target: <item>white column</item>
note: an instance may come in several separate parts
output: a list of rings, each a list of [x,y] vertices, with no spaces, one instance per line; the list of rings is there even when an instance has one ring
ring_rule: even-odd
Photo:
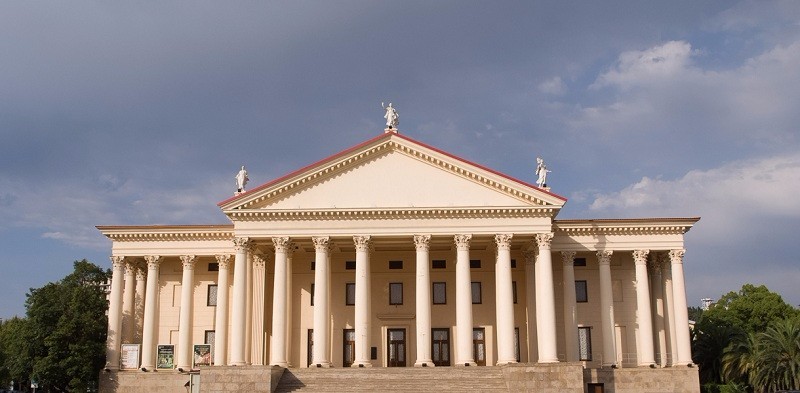
[[[292,347],[290,344],[293,339],[292,329],[293,301],[292,293],[293,289],[293,260],[292,253],[294,248],[294,244],[290,243],[288,252],[287,253],[287,280],[286,291],[287,307],[286,316],[287,314],[285,331],[287,332],[286,337],[286,352],[285,356],[288,362],[291,357],[291,351]],[[292,367],[292,363],[288,363],[287,367]]]
[[[658,364],[662,367],[666,367],[666,353],[669,352],[666,343],[665,321],[666,317],[664,304],[663,283],[660,265],[657,255],[651,255],[651,262],[649,266],[651,283],[652,297],[651,304],[653,305],[654,325],[654,329],[656,333],[655,341],[657,344]]]
[[[229,302],[228,298],[229,292],[229,269],[230,255],[225,254],[215,256],[219,267],[217,283],[217,302],[215,320],[215,336],[214,365],[219,366],[223,366],[227,365],[228,357],[228,310]]]
[[[675,322],[675,335],[677,347],[677,356],[674,365],[687,365],[692,363],[687,304],[684,280],[683,263],[683,257],[686,250],[678,249],[669,251],[669,256],[671,261]]]
[[[246,348],[247,320],[247,269],[248,249],[250,245],[250,238],[242,237],[238,237],[233,240],[235,251],[232,313],[231,324],[231,344],[230,348],[231,358],[230,365],[235,366],[241,366],[246,365]]]
[[[459,234],[454,236],[454,240],[457,248],[456,273],[456,335],[457,349],[455,365],[460,366],[470,365],[475,366],[473,350],[473,323],[472,306],[471,283],[470,260],[469,251],[471,234]]]
[[[106,368],[110,370],[119,370],[120,354],[122,336],[121,332],[122,324],[123,271],[125,257],[119,256],[111,256],[112,266],[112,277],[110,295],[110,300],[108,314],[108,327],[106,357],[107,361]]]
[[[155,371],[157,329],[158,327],[158,315],[157,311],[159,296],[159,269],[162,259],[160,256],[148,255],[145,258],[148,268],[144,313],[141,366],[141,368],[147,371]]]
[[[287,320],[287,284],[288,280],[287,271],[287,261],[291,243],[289,237],[273,237],[272,240],[274,246],[275,258],[273,297],[272,335],[270,365],[284,367],[288,367],[287,354],[287,338],[286,334]]]
[[[535,306],[536,304],[535,267],[536,254],[534,250],[536,245],[531,244],[530,248],[524,252],[525,262],[525,280],[526,310],[528,362],[533,362],[538,358],[537,333],[536,311]]]
[[[512,234],[498,234],[494,236],[497,249],[496,264],[495,269],[496,273],[496,321],[498,349],[498,365],[505,364],[516,363],[514,340],[514,330],[515,326],[514,315],[513,295],[510,248],[511,244]]]
[[[370,267],[370,257],[369,253],[371,236],[353,236],[356,252],[355,293],[355,313],[354,317],[355,325],[355,350],[353,367],[372,367],[370,352],[371,332],[371,311],[370,290],[371,286]]]
[[[555,304],[551,253],[550,244],[553,237],[553,233],[541,233],[536,235],[536,240],[538,247],[538,253],[536,263],[536,293],[538,344],[539,354],[538,363],[551,363],[558,362],[557,351],[557,345]]]
[[[147,272],[143,266],[136,266],[136,282],[133,326],[134,324],[134,343],[142,343],[145,299],[146,285],[146,274]]]
[[[253,352],[256,349],[253,344],[253,333],[254,329],[253,320],[253,309],[254,305],[253,286],[254,273],[253,269],[255,256],[252,249],[253,243],[251,240],[250,248],[248,248],[247,264],[246,287],[246,304],[245,308],[246,312],[245,351],[245,360],[247,365],[252,364]]]
[[[610,262],[613,251],[598,251],[597,254],[599,268],[599,272],[601,301],[601,330],[603,338],[602,366],[615,366],[617,362],[616,355],[616,348],[613,299],[612,284],[610,268]]]
[[[666,325],[666,329],[667,353],[666,357],[667,365],[671,366],[675,364],[677,353],[677,344],[675,334],[675,321],[674,302],[671,265],[668,255],[664,254],[661,257],[661,265],[664,284],[664,295],[666,314],[667,318]]]
[[[249,297],[250,303],[250,331],[249,335],[250,357],[250,364],[257,365],[265,365],[265,317],[264,312],[266,273],[266,263],[265,256],[253,254],[251,259],[252,263],[252,268],[250,276],[252,276],[251,284],[251,289]]]
[[[329,237],[326,236],[322,237],[312,237],[315,247],[315,283],[313,315],[313,350],[312,363],[321,367],[330,367],[328,344],[330,332],[329,289],[330,280],[328,255],[329,251]]]
[[[179,334],[178,347],[177,366],[179,369],[190,370],[192,365],[192,356],[193,352],[192,343],[192,328],[194,276],[194,267],[197,256],[191,255],[185,255],[180,257],[182,262],[183,270],[181,293],[181,303],[179,315]]]
[[[415,301],[416,317],[416,360],[414,366],[419,367],[425,366],[430,367],[434,366],[431,354],[431,294],[430,263],[429,252],[431,235],[414,235],[414,240],[416,251],[416,297]]]
[[[577,310],[575,285],[574,264],[575,251],[561,251],[563,266],[563,302],[564,324],[566,359],[567,362],[574,362],[579,361],[578,333],[577,318]]]
[[[137,268],[132,260],[128,260],[125,264],[124,286],[122,308],[123,312],[122,317],[122,343],[133,343],[135,327],[135,280]]]
[[[635,264],[637,303],[636,317],[638,328],[639,337],[638,354],[638,366],[649,366],[654,364],[655,360],[653,346],[653,332],[649,285],[649,281],[647,271],[647,256],[650,250],[633,250],[633,256]]]

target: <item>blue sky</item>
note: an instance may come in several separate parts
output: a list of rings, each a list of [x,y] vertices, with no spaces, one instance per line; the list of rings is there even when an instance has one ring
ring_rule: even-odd
[[[0,319],[24,313],[25,292],[70,273],[73,260],[85,258],[107,267],[111,244],[95,230],[94,225],[225,223],[216,203],[230,196],[239,165],[246,165],[254,186],[382,133],[382,101],[394,103],[400,114],[400,131],[410,137],[532,183],[536,155],[543,156],[552,172],[548,178],[553,191],[570,199],[558,218],[595,218],[703,216],[686,237],[685,270],[689,303],[699,305],[701,297],[717,297],[746,283],[765,284],[795,306],[800,304],[800,260],[796,247],[800,224],[800,2],[642,2],[344,1],[137,3],[7,1],[0,3],[0,286]]]

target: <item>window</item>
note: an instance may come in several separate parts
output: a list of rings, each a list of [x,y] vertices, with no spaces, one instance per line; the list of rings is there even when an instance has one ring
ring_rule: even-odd
[[[432,268],[435,269],[445,269],[446,267],[446,260],[432,260]]]
[[[472,304],[481,304],[482,302],[481,291],[481,282],[472,282],[471,285],[472,300]]]
[[[345,264],[345,269],[348,270],[355,270],[356,268],[356,261],[346,261]]]
[[[432,359],[435,366],[450,366],[450,350],[449,329],[445,328],[433,328],[431,336],[432,346]]]
[[[351,306],[351,305],[355,305],[355,299],[356,287],[354,283],[346,283],[346,305]]]
[[[514,338],[515,358],[517,363],[521,362],[520,352],[519,327],[515,327],[514,332]]]
[[[576,298],[576,302],[582,303],[583,302],[588,302],[588,298],[587,281],[585,280],[577,280],[575,282]]]
[[[314,306],[315,285],[314,283],[313,283],[311,283],[310,292],[310,305],[313,306]]]
[[[517,293],[517,283],[516,281],[512,281],[512,289],[513,303],[516,304],[517,304],[518,300]]]
[[[208,271],[219,271],[219,263],[213,262],[208,264]]]
[[[484,328],[473,328],[473,349],[474,359],[477,366],[486,366],[486,353],[485,332]]]
[[[355,358],[355,329],[343,329],[343,367],[350,367],[353,365]]]
[[[401,261],[389,261],[389,269],[403,269],[403,261],[399,260]]]
[[[433,282],[433,304],[446,304],[446,282]]]
[[[315,261],[312,261],[310,264],[310,270],[314,271],[315,269]]]
[[[511,259],[511,268],[513,269],[517,267],[517,264],[515,259]]]
[[[389,283],[390,301],[390,305],[403,305],[403,283]]]
[[[213,365],[214,352],[215,350],[215,331],[213,330],[206,330],[204,333],[204,343],[210,345],[211,349],[210,355],[210,359]]]
[[[481,267],[481,260],[470,260],[470,268],[475,269],[480,269]]]
[[[217,299],[218,285],[214,284],[209,284],[208,286],[207,297],[207,306],[217,306]]]
[[[591,327],[578,327],[578,333],[579,355],[581,361],[592,361],[591,335]]]
[[[579,258],[574,258],[573,262],[574,260],[573,266],[578,266],[585,267],[586,265],[586,258],[581,257]]]

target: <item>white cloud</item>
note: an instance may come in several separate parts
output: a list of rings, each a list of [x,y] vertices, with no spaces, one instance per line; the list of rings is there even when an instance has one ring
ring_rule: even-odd
[[[566,86],[562,80],[559,76],[555,76],[540,83],[537,88],[541,93],[559,96],[564,95],[567,91]]]
[[[694,52],[688,42],[680,41],[671,41],[662,45],[653,47],[642,51],[630,51],[622,53],[619,57],[616,65],[600,76],[589,88],[598,88],[608,86],[617,86],[624,89],[644,84],[648,84],[658,81],[668,80],[677,76],[684,72],[691,63],[691,57]]]

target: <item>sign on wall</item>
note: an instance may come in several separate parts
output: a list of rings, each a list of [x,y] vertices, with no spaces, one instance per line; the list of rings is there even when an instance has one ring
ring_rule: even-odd
[[[120,365],[120,369],[125,370],[133,370],[138,369],[139,365],[140,353],[141,344],[122,344],[121,347]]]
[[[194,344],[194,366],[211,366],[211,344]]]
[[[157,369],[170,369],[174,368],[174,345],[170,344],[165,345],[158,345],[157,350]]]

